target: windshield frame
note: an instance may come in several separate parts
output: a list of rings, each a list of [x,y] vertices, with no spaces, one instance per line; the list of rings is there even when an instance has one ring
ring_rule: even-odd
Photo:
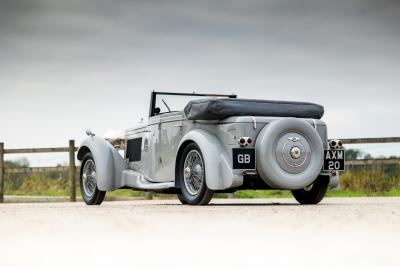
[[[237,95],[233,94],[229,95],[219,94],[210,94],[192,93],[180,93],[164,92],[160,92],[152,91],[151,96],[150,104],[149,117],[154,117],[152,116],[161,115],[155,113],[156,103],[157,95],[168,95],[187,96],[195,96],[214,97],[220,97],[233,98],[237,98]]]

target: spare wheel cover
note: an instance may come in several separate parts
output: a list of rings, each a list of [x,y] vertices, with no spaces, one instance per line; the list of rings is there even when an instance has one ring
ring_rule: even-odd
[[[271,122],[261,130],[256,141],[256,155],[257,169],[260,175],[267,184],[274,188],[283,189],[301,189],[311,184],[318,176],[322,170],[323,162],[323,143],[317,131],[308,123],[304,119],[286,118]]]

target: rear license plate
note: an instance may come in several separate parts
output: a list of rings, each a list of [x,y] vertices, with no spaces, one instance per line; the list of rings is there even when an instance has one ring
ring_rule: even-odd
[[[332,170],[340,171],[344,171],[345,165],[345,151],[343,150],[324,150],[324,171],[334,171]]]
[[[255,149],[253,148],[233,148],[233,169],[241,169],[252,170],[256,169],[255,154]]]

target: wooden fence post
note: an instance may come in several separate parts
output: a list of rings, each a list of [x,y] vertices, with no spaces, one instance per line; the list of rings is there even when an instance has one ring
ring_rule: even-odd
[[[4,175],[5,171],[4,154],[4,143],[0,143],[0,203],[3,203],[4,201]]]
[[[151,191],[145,193],[145,199],[148,200],[152,200],[153,198],[153,192],[149,192]]]
[[[70,185],[70,200],[71,202],[75,202],[76,200],[76,189],[75,191],[76,183],[76,175],[75,156],[75,141],[73,140],[69,140],[69,165]]]

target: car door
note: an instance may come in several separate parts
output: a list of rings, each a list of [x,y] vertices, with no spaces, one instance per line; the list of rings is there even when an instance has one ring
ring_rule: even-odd
[[[156,177],[157,181],[161,182],[174,181],[175,177],[175,169],[176,153],[180,141],[183,136],[184,128],[184,122],[185,118],[183,112],[169,112],[161,115],[160,120],[160,124],[159,131],[160,140],[156,148]]]
[[[160,133],[159,129],[160,125],[160,115],[149,117],[148,123],[138,127],[128,130],[126,137],[126,141],[125,158],[129,169],[137,171],[143,174],[145,178],[151,181],[157,181],[155,178],[155,172],[156,168],[155,164],[156,160],[156,149],[160,140]]]

